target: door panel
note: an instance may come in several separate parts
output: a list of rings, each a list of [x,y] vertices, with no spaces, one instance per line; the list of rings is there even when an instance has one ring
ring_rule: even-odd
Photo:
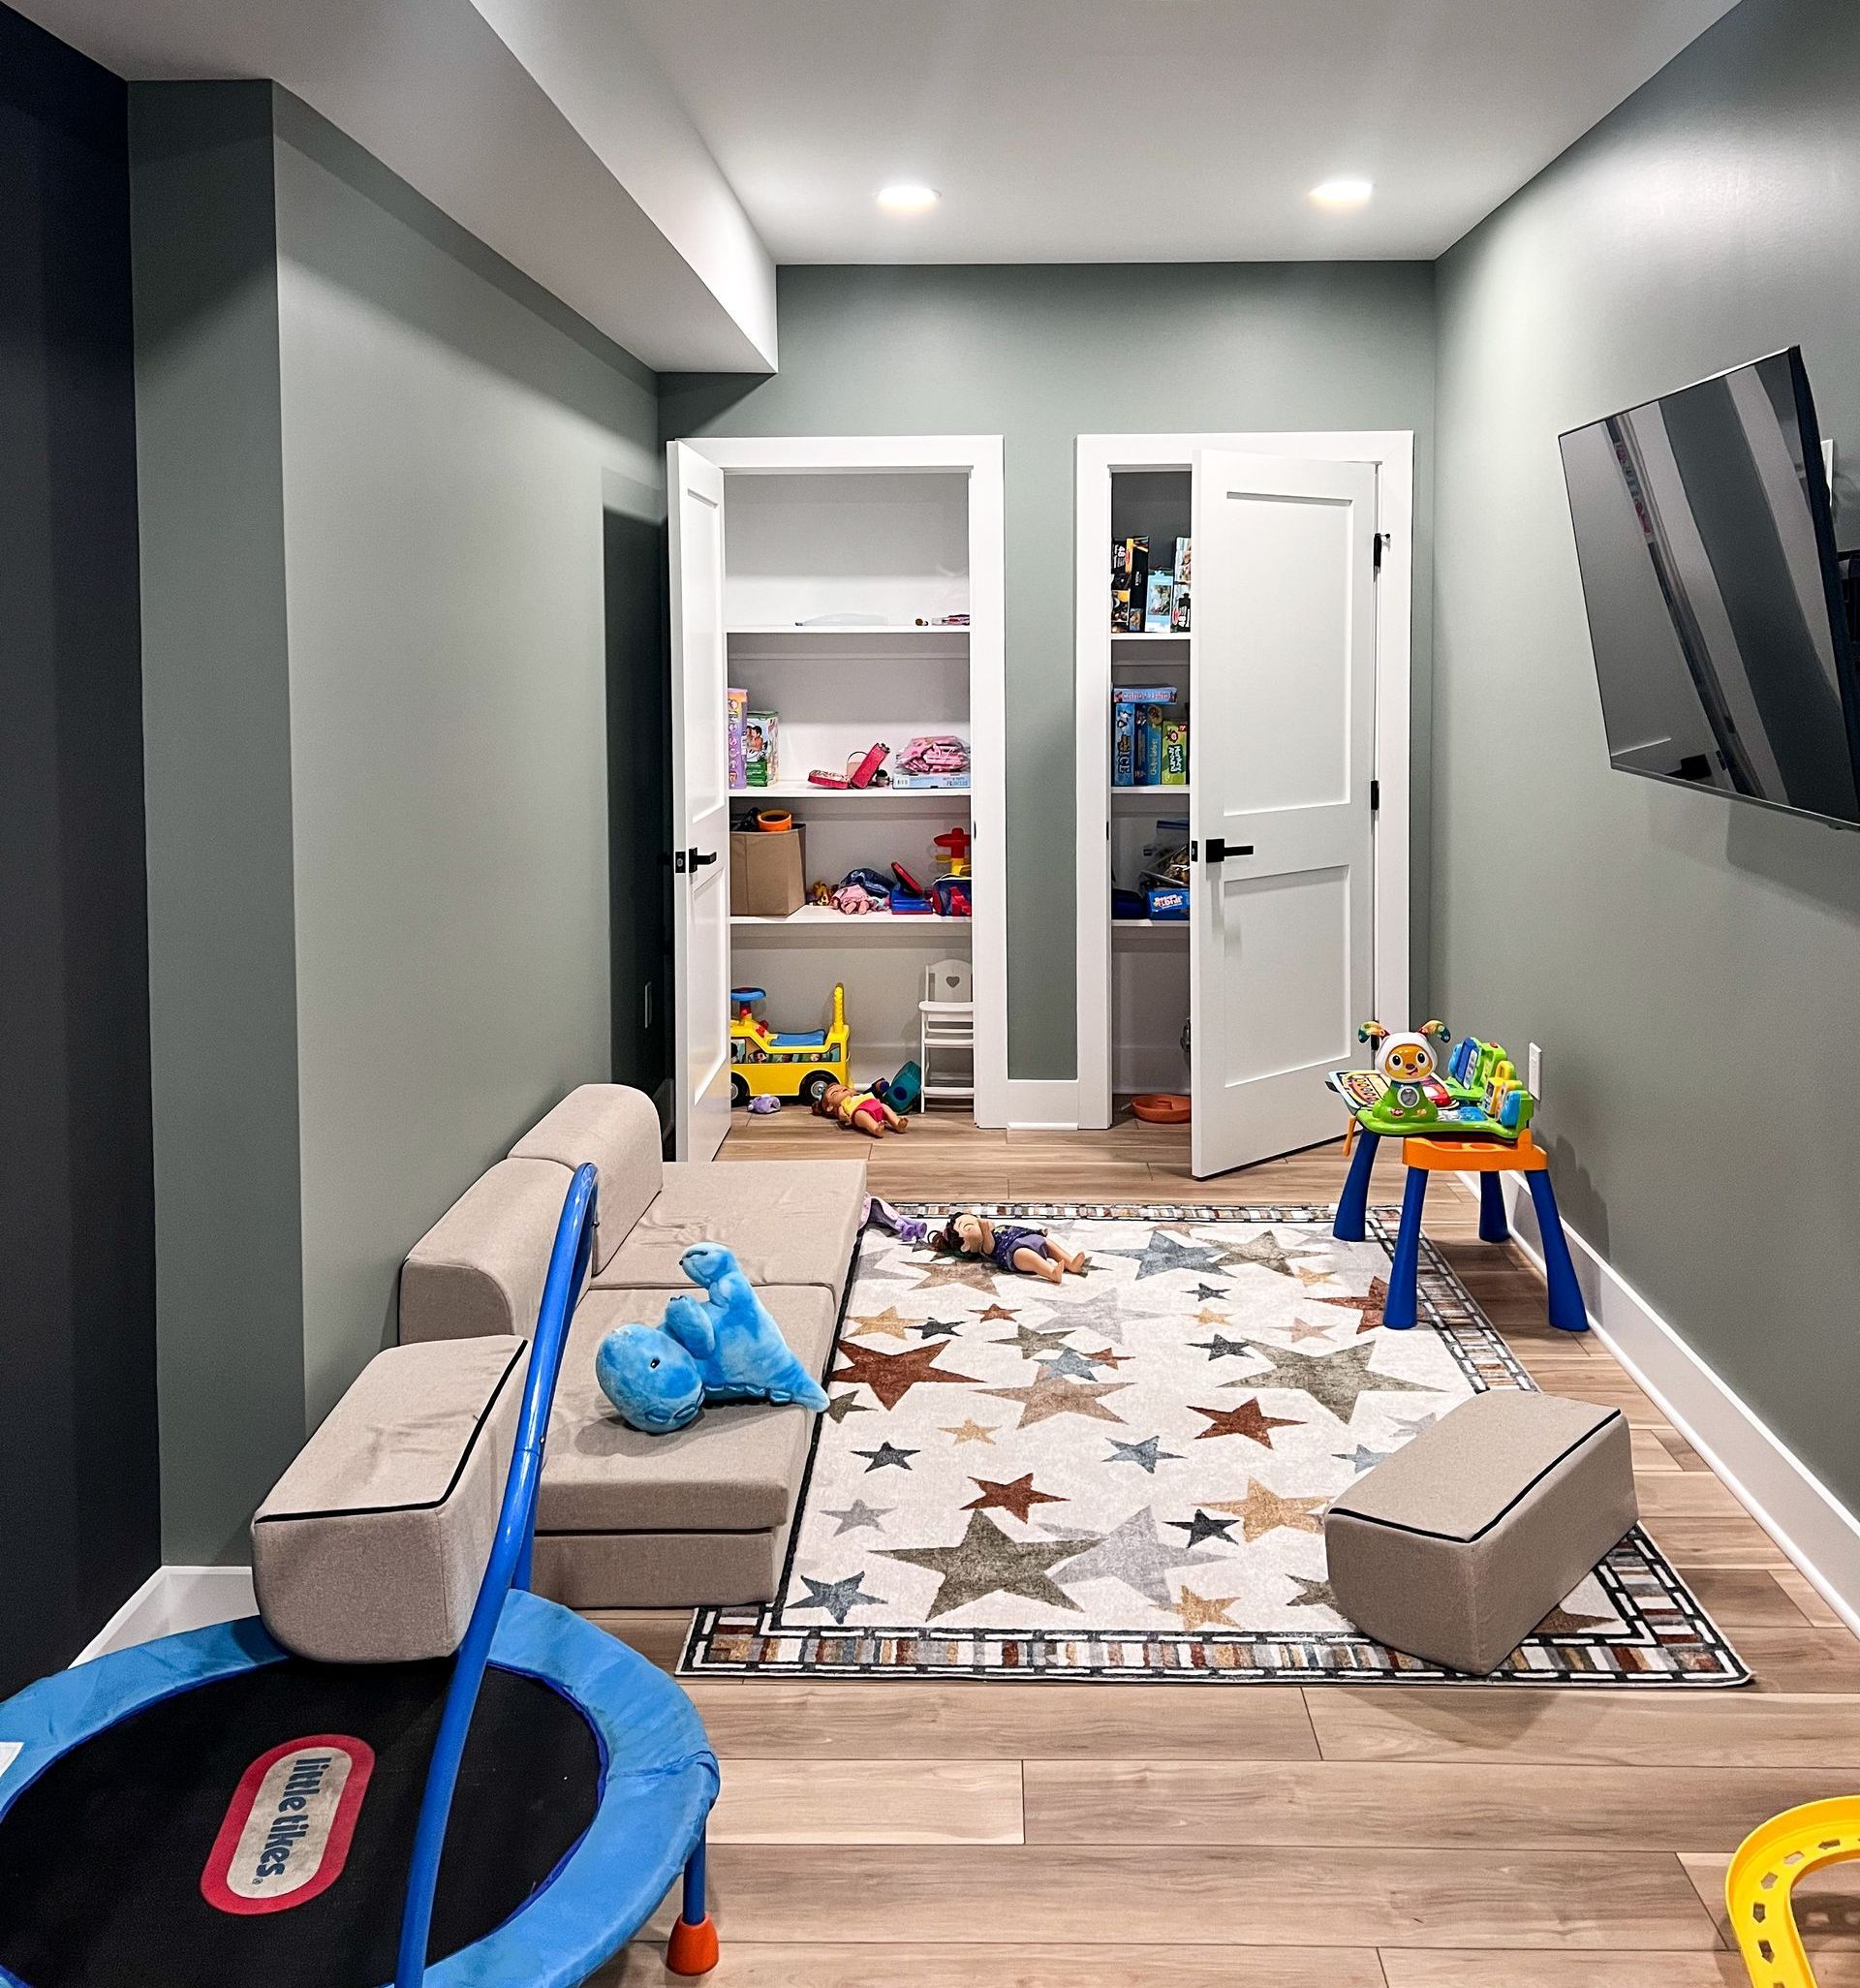
[[[674,1152],[680,1160],[712,1158],[728,1129],[728,992],[729,986],[728,821],[722,472],[687,445],[673,442],[668,448],[674,872],[674,942],[676,1036]]]
[[[1373,987],[1374,539],[1375,466],[1208,452],[1195,464],[1195,615],[1190,817],[1198,858],[1191,895],[1193,1165],[1198,1177],[1253,1163],[1334,1135],[1338,1114],[1321,1075],[1351,1056],[1356,1023],[1369,1012]]]

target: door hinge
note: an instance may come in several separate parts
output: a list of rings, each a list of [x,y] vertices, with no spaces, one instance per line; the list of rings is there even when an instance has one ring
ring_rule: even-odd
[[[1380,779],[1371,778],[1370,787],[1370,805],[1373,814],[1380,811]]]
[[[1373,537],[1373,576],[1379,576],[1382,569],[1384,548],[1389,535],[1379,531]]]

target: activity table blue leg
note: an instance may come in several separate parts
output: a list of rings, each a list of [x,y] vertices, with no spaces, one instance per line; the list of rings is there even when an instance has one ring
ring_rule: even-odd
[[[1428,1178],[1425,1168],[1410,1166],[1408,1170],[1396,1248],[1391,1269],[1383,1321],[1388,1328],[1405,1329],[1413,1327],[1418,1318],[1417,1276],[1423,1213]]]
[[[1380,1135],[1359,1130],[1349,1168],[1333,1227],[1334,1240],[1360,1241],[1365,1239],[1366,1211],[1372,1172]]]
[[[1548,1170],[1537,1170],[1526,1175],[1537,1218],[1546,1274],[1549,1322],[1556,1328],[1580,1333],[1589,1329],[1585,1305],[1568,1250]]]
[[[1506,1218],[1501,1175],[1494,1171],[1480,1173],[1480,1206],[1478,1235],[1481,1242],[1502,1243],[1509,1240],[1509,1229]]]
[[[706,1836],[701,1834],[684,1868],[681,1913],[669,1936],[666,1953],[666,1968],[672,1973],[687,1976],[704,1974],[716,1967],[719,1956],[718,1935],[706,1908]]]

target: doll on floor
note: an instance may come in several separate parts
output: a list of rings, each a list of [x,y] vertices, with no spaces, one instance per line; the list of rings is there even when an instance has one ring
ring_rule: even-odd
[[[1088,1256],[1081,1252],[1070,1252],[1039,1228],[995,1223],[975,1213],[954,1213],[942,1228],[932,1231],[929,1241],[939,1254],[957,1256],[967,1255],[988,1259],[1001,1269],[1040,1277],[1057,1285],[1066,1273],[1084,1276],[1090,1267]]]
[[[882,1136],[886,1131],[904,1134],[908,1129],[908,1122],[882,1100],[869,1091],[861,1091],[843,1084],[833,1083],[824,1087],[813,1107],[815,1115],[835,1118],[842,1127],[854,1129],[872,1137]]]

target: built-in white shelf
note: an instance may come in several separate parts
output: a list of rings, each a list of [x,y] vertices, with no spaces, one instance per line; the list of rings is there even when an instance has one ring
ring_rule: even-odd
[[[1110,637],[1113,644],[1147,643],[1164,643],[1185,644],[1191,642],[1193,636],[1193,631],[1112,631]]]
[[[974,919],[937,915],[897,915],[884,910],[849,915],[827,906],[808,905],[784,917],[731,916],[732,939],[742,944],[827,944],[852,943],[908,946],[917,943],[946,948],[951,940],[973,932]]]
[[[1189,919],[1164,919],[1113,917],[1110,921],[1114,935],[1122,937],[1153,934],[1165,935],[1178,934],[1186,937],[1189,930]]]
[[[921,811],[931,813],[966,813],[970,807],[971,788],[896,788],[886,785],[860,789],[821,787],[804,782],[781,782],[764,787],[729,791],[731,804],[776,802],[877,803],[908,810],[912,804],[923,804]]]
[[[1145,807],[1155,802],[1186,801],[1191,792],[1191,785],[1185,782],[1181,784],[1123,787],[1111,785],[1109,792],[1114,806]]]
[[[731,639],[778,642],[790,647],[844,648],[865,639],[890,645],[906,640],[940,645],[954,650],[966,643],[971,632],[969,627],[906,623],[810,626],[792,623],[750,623],[729,625],[725,633]]]

